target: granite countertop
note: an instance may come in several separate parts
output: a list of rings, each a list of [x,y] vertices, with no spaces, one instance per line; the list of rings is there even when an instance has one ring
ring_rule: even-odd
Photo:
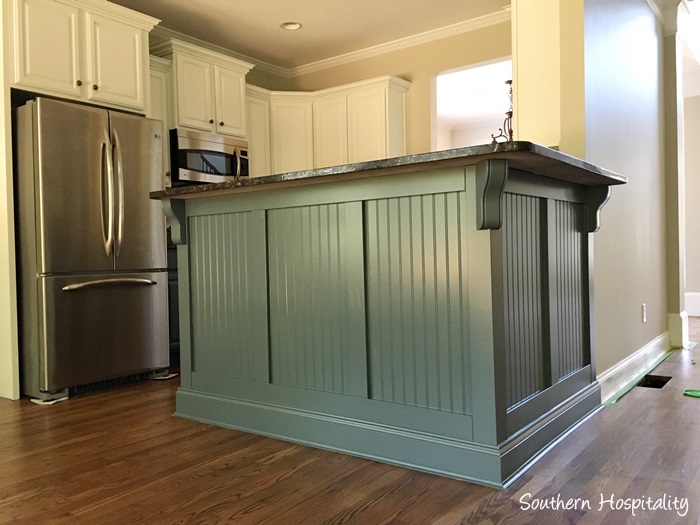
[[[552,149],[529,142],[516,141],[439,151],[393,158],[257,177],[245,178],[236,181],[175,187],[149,193],[151,199],[187,199],[300,185],[307,185],[420,171],[473,165],[488,159],[507,159],[510,168],[588,186],[615,185],[627,183],[626,177]]]

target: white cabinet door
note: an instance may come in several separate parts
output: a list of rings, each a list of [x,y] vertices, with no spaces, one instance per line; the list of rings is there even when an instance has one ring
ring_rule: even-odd
[[[185,126],[206,131],[216,131],[215,123],[214,102],[212,84],[212,64],[186,55],[177,55],[175,59],[176,81],[176,107],[177,115],[176,119],[179,125]]]
[[[216,131],[221,134],[232,135],[240,137],[246,137],[245,98],[245,76],[239,72],[215,65],[214,73],[216,119]]]
[[[261,98],[257,98],[248,94],[246,101],[247,109],[247,129],[250,176],[254,177],[271,175],[270,150],[270,102]]]
[[[348,163],[347,100],[345,95],[325,98],[314,101],[313,106],[314,165],[317,168],[344,164]]]
[[[86,40],[88,61],[87,82],[87,96],[90,101],[98,103],[110,103],[137,108],[145,108],[144,55],[143,57],[144,41],[147,37],[145,31],[98,15],[86,13]]]
[[[313,168],[313,131],[312,102],[308,100],[272,100],[270,104],[271,118],[271,141],[272,173],[282,173],[305,170]]]
[[[387,104],[386,89],[370,88],[349,93],[347,98],[348,110],[348,162],[353,163],[381,159],[387,157]]]
[[[48,89],[60,94],[80,97],[82,90],[82,84],[87,80],[79,78],[81,70],[80,31],[80,12],[77,8],[50,0],[18,0],[15,4],[16,18],[15,37],[16,41],[14,62],[15,66],[14,79],[16,83],[23,86]]]

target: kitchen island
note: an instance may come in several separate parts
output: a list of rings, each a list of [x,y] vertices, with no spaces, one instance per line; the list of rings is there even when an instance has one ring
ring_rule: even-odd
[[[601,406],[592,346],[592,234],[599,228],[599,214],[614,185],[626,183],[626,178],[554,150],[526,142],[507,142],[215,184],[174,188],[150,194],[162,200],[178,250],[181,362],[182,383],[175,402],[180,416],[498,487],[506,486],[549,446]]]

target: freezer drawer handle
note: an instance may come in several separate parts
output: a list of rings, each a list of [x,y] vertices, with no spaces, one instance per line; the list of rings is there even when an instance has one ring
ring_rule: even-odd
[[[68,292],[94,287],[129,284],[138,285],[145,285],[149,286],[156,285],[156,281],[140,278],[117,278],[113,279],[104,279],[72,284],[63,287],[62,290]]]

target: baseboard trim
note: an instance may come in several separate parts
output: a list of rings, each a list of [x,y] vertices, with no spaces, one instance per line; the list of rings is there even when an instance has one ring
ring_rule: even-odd
[[[466,439],[457,439],[410,429],[347,418],[336,415],[273,405],[256,401],[225,397],[180,388],[177,393],[177,410],[175,415],[198,421],[337,452],[503,489],[511,483],[557,442],[601,406],[598,384],[594,384],[559,405],[519,435],[499,445],[479,443]]]
[[[598,375],[597,380],[601,387],[602,403],[608,404],[613,402],[629,390],[638,379],[656,366],[660,361],[664,359],[671,346],[668,332],[665,332],[625,359]]]

